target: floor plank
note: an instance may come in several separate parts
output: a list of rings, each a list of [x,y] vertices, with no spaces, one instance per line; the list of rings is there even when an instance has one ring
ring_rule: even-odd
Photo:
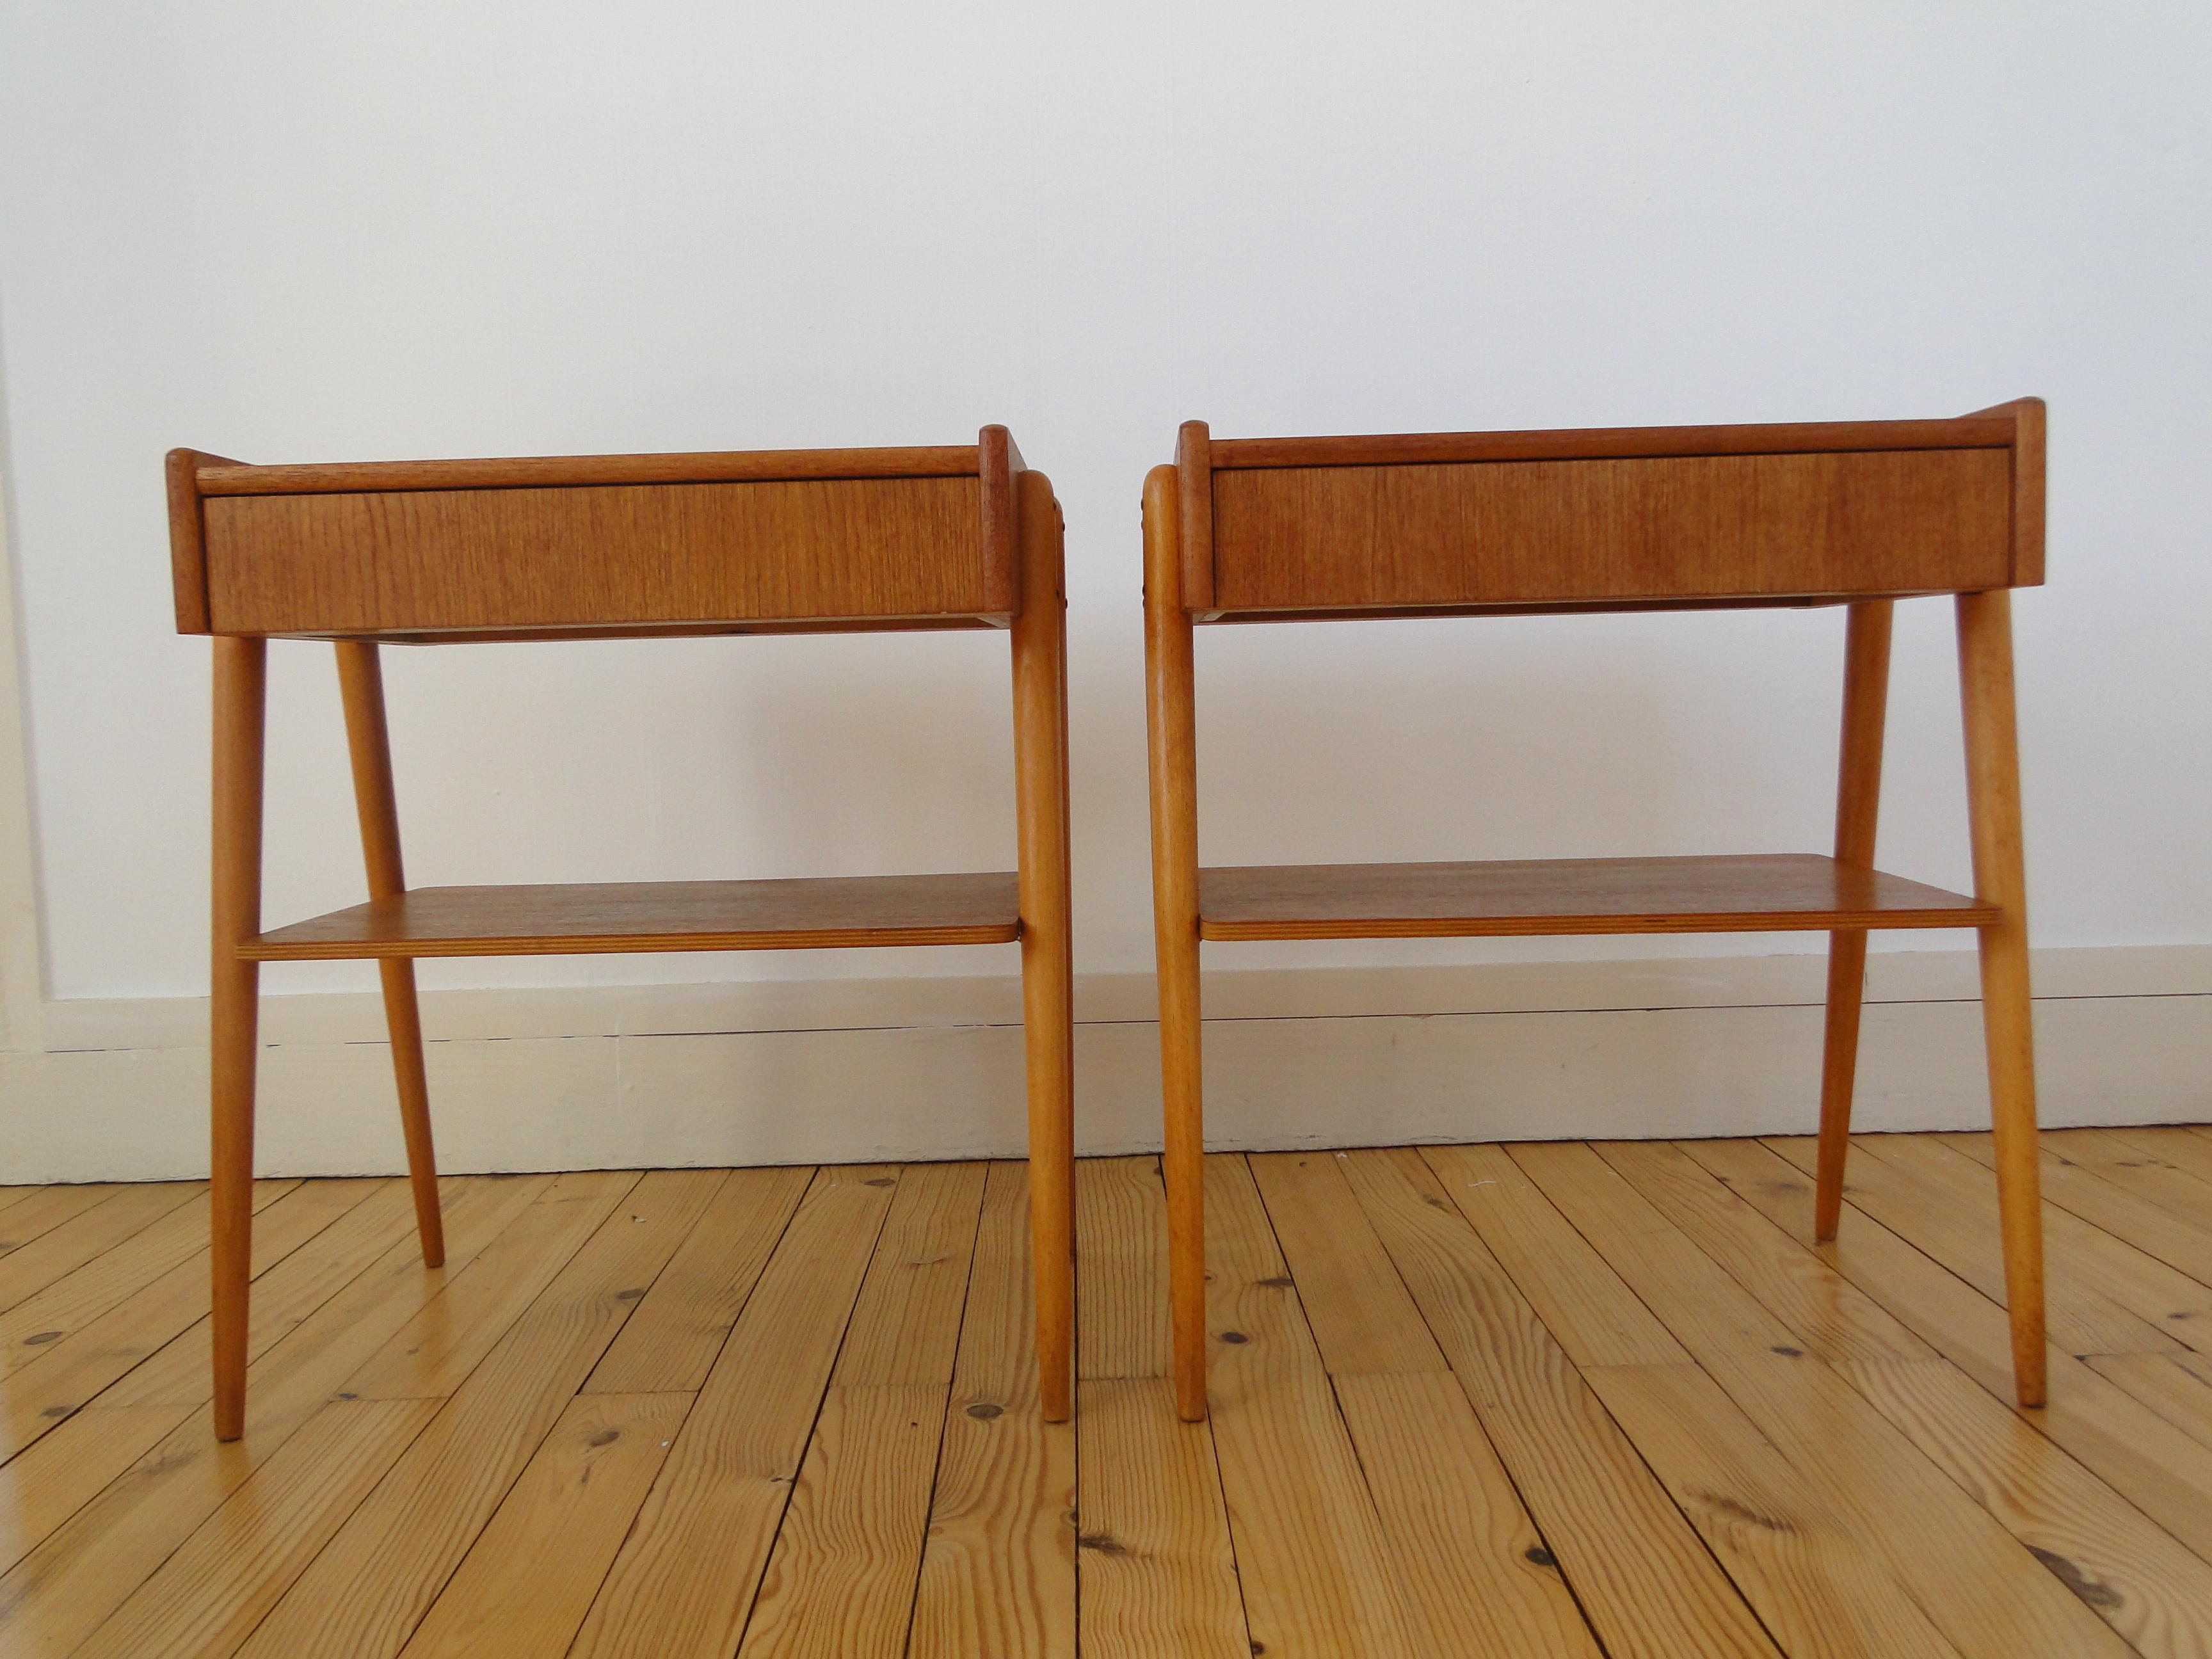
[[[1402,1566],[1404,1591],[1426,1653],[1474,1656],[1595,1650],[1591,1638],[1500,1462],[1346,1179],[1340,1153],[1255,1155],[1249,1160],[1333,1382],[1390,1554]]]
[[[991,1164],[982,1201],[953,1384],[944,1424],[908,1648],[909,1659],[1072,1659],[1076,1651],[1076,1434],[1072,1424],[1047,1424],[1039,1414],[1027,1172],[1020,1163]]]
[[[1934,1358],[1936,1351],[1854,1283],[1773,1226],[1679,1147],[1662,1141],[1599,1143],[1595,1149],[1642,1196],[1794,1333],[1795,1345],[1826,1360]]]
[[[1824,1498],[1820,1484],[1807,1480],[1703,1369],[1687,1364],[1593,1368],[1584,1372],[1593,1388],[1712,1548],[1783,1649],[1795,1659],[1887,1659],[1891,1656],[1949,1659],[1957,1653],[1853,1527]]]
[[[19,1203],[54,1189],[48,1186],[25,1184],[0,1185],[0,1214],[3,1214]]]
[[[2194,1170],[2165,1155],[2166,1129],[2130,1129],[2079,1128],[2042,1133],[2043,1147],[2071,1164],[2101,1176],[2140,1204],[2148,1204],[2202,1227],[2212,1219],[2212,1159]],[[2194,1141],[2182,1130],[2185,1146]]]
[[[693,1401],[689,1393],[638,1395],[585,1394],[571,1401],[403,1650],[406,1659],[555,1659],[565,1653]]]
[[[0,1260],[56,1227],[128,1189],[125,1183],[88,1183],[6,1189],[14,1195],[0,1214]]]
[[[826,1395],[738,1653],[740,1659],[896,1659],[906,1648],[947,1391],[945,1386],[878,1384],[832,1388]]]
[[[2203,1445],[2212,1447],[2212,1364],[2200,1354],[2092,1356],[2084,1363]]]
[[[1551,1553],[1455,1378],[1446,1371],[1350,1376],[1336,1382],[1338,1401],[1370,1486],[1387,1543],[1402,1568],[1408,1596],[1425,1624],[1425,1653],[1512,1659],[1529,1654],[1597,1659],[1600,1650]]]
[[[906,1648],[983,1191],[985,1170],[977,1164],[928,1164],[904,1171],[831,1373],[830,1387],[738,1651],[742,1659],[800,1659],[805,1656],[896,1658]]]
[[[1246,1659],[1251,1650],[1211,1421],[1182,1423],[1169,1381],[1164,1194],[1157,1158],[1082,1160],[1078,1165],[1079,1538],[1077,1556],[1083,1654],[1110,1659],[1147,1659],[1167,1652],[1202,1659]],[[1103,1356],[1085,1358],[1085,1346],[1096,1343]]]
[[[2151,1126],[2113,1129],[2111,1134],[2200,1182],[2212,1184],[2212,1135],[2203,1127],[2189,1126]],[[2184,1199],[2185,1207],[2194,1212],[2197,1206]]]
[[[1550,1205],[1504,1146],[1427,1147],[1423,1155],[1439,1182],[1553,1337],[1578,1367],[1671,1365],[1688,1363],[1689,1354],[1660,1320],[1606,1268],[1590,1244],[1571,1229],[1558,1226]]]
[[[635,1172],[587,1171],[562,1175],[462,1273],[450,1272],[447,1292],[427,1305],[349,1380],[349,1390],[362,1398],[442,1398],[452,1395],[596,1234],[611,1210],[638,1183]],[[709,1187],[719,1182],[720,1171],[706,1171],[699,1178]]]
[[[833,1386],[846,1388],[905,1384],[949,1387],[968,1288],[986,1176],[984,1164],[968,1163],[912,1165],[902,1172],[831,1375]]]
[[[1438,1341],[1589,1620],[1609,1653],[1658,1656],[1773,1655],[1777,1650],[1745,1602],[1493,1255],[1455,1206],[1430,1166],[1412,1150],[1353,1152],[1343,1164],[1357,1197]]]
[[[209,1199],[203,1190],[0,1315],[0,1378],[5,1378],[171,1269],[206,1250],[210,1234]],[[298,1188],[297,1181],[261,1181],[252,1183],[252,1203],[256,1214]]]
[[[1301,1306],[1328,1374],[1333,1377],[1449,1370],[1447,1363],[1341,1175],[1336,1152],[1255,1154],[1248,1160],[1295,1285]]]
[[[1209,1401],[1214,1440],[1253,1643],[1270,1652],[1343,1652],[1358,1643],[1383,1652],[1416,1651],[1422,1626],[1391,1556],[1323,1365],[1248,1166],[1241,1156],[1217,1154],[1207,1160],[1206,1188],[1208,1249]]]
[[[1847,1361],[1838,1368],[1928,1457],[2000,1520],[2077,1597],[2100,1613],[2142,1655],[2173,1656],[2212,1653],[2212,1565],[2197,1557],[2020,1417],[2000,1408],[1954,1368],[1940,1362]]]
[[[1995,1230],[1958,1206],[1952,1198],[1859,1146],[1873,1137],[1855,1137],[1844,1176],[1844,1194],[1850,1205],[2000,1307],[2004,1307],[2004,1261]],[[2068,1354],[2122,1354],[2180,1348],[2180,1345],[2073,1274],[2054,1276],[2046,1295],[2046,1316],[2052,1345]],[[1806,1175],[1813,1175],[1814,1144],[1804,1137],[1773,1137],[1757,1145]],[[1714,1157],[1741,1160],[1741,1141],[1686,1141],[1682,1151],[1702,1162],[1709,1145]],[[1804,1203],[1812,1203],[1812,1188],[1807,1187]],[[1774,1182],[1775,1175],[1759,1175],[1763,1182]]]
[[[819,1170],[704,1383],[649,1496],[599,1592],[572,1652],[578,1659],[617,1654],[648,1659],[726,1659],[737,1648],[803,1459],[837,1350],[900,1176],[873,1165]]]
[[[248,1360],[258,1363],[338,1293],[350,1289],[367,1267],[380,1271],[403,1295],[413,1295],[413,1311],[436,1299],[471,1264],[477,1249],[510,1224],[554,1179],[542,1176],[444,1177],[440,1183],[441,1206],[457,1223],[468,1247],[456,1250],[449,1237],[446,1267],[434,1270],[422,1267],[418,1243],[411,1252],[403,1250],[413,1214],[411,1192],[404,1179],[389,1181],[344,1215],[282,1255],[253,1279],[248,1340]],[[210,1395],[209,1322],[204,1314],[94,1398],[93,1407],[203,1404]],[[283,1242],[271,1229],[269,1239],[255,1243],[254,1264]]]
[[[1170,1382],[1162,1378],[1085,1379],[1079,1386],[1078,1431],[1081,1450],[1081,1651],[1091,1659],[1155,1659],[1168,1654],[1194,1659],[1249,1659],[1255,1650],[1248,1628],[1210,1425],[1178,1420]]]
[[[699,1223],[595,1369],[585,1391],[634,1394],[671,1392],[696,1393],[813,1176],[811,1165],[730,1171]]]
[[[156,1407],[106,1409],[70,1423],[0,1468],[0,1574],[12,1568],[168,1435],[189,1413],[189,1408]]]
[[[1078,1368],[1083,1378],[1169,1376],[1171,1343],[1164,1290],[1167,1270],[1165,1194],[1157,1156],[1083,1159],[1078,1163],[1075,1186],[1077,1230],[1083,1246],[1078,1255]]]

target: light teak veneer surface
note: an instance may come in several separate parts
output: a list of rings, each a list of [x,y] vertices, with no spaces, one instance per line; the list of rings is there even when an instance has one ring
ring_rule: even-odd
[[[1428,464],[1224,468],[1212,474],[1212,607],[1225,612],[1900,593],[2003,586],[2013,582],[2011,454],[2002,448],[1960,448]]]
[[[1978,926],[1992,918],[1991,908],[1959,894],[1811,854],[1732,856],[1208,868],[1200,872],[1200,933],[1207,939],[1506,935]]]
[[[1012,942],[1021,934],[1016,876],[1012,872],[941,875],[416,889],[279,928],[246,943],[240,954],[254,960],[317,959],[994,943]]]
[[[981,536],[980,480],[972,476],[207,496],[202,503],[210,623],[217,633],[272,634],[550,629],[799,618],[958,616],[994,611]]]

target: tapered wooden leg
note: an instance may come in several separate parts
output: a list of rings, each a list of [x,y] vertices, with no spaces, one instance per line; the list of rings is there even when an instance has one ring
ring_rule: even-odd
[[[1875,854],[1893,602],[1878,599],[1850,605],[1838,779],[1835,857],[1839,863],[1871,869]],[[1867,955],[1867,932],[1855,928],[1831,933],[1815,1207],[1815,1237],[1832,1240],[1838,1231],[1847,1154]]]
[[[1145,495],[1146,664],[1152,854],[1162,1060],[1175,1394],[1180,1416],[1198,1421],[1206,1415],[1203,1131],[1194,674],[1192,623],[1181,601],[1179,513],[1176,469],[1162,465],[1147,476]]]
[[[2041,1406],[2046,1396],[2046,1358],[2038,1139],[2021,799],[2008,591],[1959,595],[1957,604],[1969,804],[1977,897],[1998,908],[2001,920],[1980,930],[1980,966],[2006,1280],[2017,1397],[2023,1407]]]
[[[214,640],[211,985],[211,1215],[213,1389],[216,1431],[219,1440],[234,1440],[243,1433],[249,1311],[258,963],[239,958],[239,945],[259,933],[265,682],[265,641],[221,635]]]
[[[371,898],[397,897],[405,887],[378,647],[372,641],[341,641],[336,647],[356,801]],[[409,959],[379,962],[407,1158],[423,1261],[430,1268],[443,1265],[444,1243],[414,965]]]
[[[1018,476],[1022,605],[1012,627],[1022,957],[1029,1109],[1030,1194],[1042,1415],[1049,1422],[1066,1421],[1072,1413],[1074,1319],[1073,1169],[1073,1015],[1065,660],[1065,608],[1060,511],[1045,476],[1027,471]]]

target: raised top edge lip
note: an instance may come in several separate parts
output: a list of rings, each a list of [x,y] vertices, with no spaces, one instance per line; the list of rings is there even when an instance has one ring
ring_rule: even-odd
[[[1510,431],[1359,434],[1210,439],[1209,457],[1213,470],[1464,460],[1631,459],[1923,449],[2004,449],[2018,443],[2018,417],[2008,410],[1940,419],[1537,429]]]
[[[195,468],[195,483],[203,496],[731,482],[815,481],[980,476],[979,446],[963,446],[436,459],[431,460],[250,465],[229,461],[201,463]]]

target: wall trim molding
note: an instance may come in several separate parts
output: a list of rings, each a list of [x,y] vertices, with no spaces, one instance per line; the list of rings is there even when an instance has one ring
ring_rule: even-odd
[[[1273,1148],[1443,1140],[1723,1135],[1809,1130],[1815,1120],[1824,955],[1811,953],[1398,968],[1213,969],[1206,975],[1210,1140],[1222,1147]],[[428,1062],[441,1168],[461,1171],[1019,1156],[1024,1139],[1018,978],[1010,976],[755,981],[425,994]],[[46,1002],[39,1046],[0,1054],[0,1182],[191,1178],[205,1173],[205,1001],[183,998]],[[2212,1120],[2212,945],[2043,950],[2036,955],[2043,1121],[2050,1126]],[[259,1169],[270,1175],[392,1174],[403,1161],[380,1006],[374,992],[264,997]],[[1988,1116],[1972,952],[1885,952],[1871,962],[1857,1123],[1868,1131],[1986,1127]],[[1149,1150],[1159,1144],[1157,1037],[1149,975],[1081,975],[1077,994],[1078,1146],[1086,1154]]]
[[[1440,965],[1237,969],[1231,946],[1209,953],[1203,989],[1208,1020],[1506,1013],[1644,1012],[1675,1008],[1820,1006],[1825,994],[1825,955],[1818,951],[1757,956],[1686,956]],[[432,1042],[1014,1026],[1021,1022],[1020,979],[1011,975],[690,981],[619,986],[423,990],[425,1034]],[[2037,1000],[2212,994],[2212,945],[2039,948],[2033,959]],[[48,1052],[206,1047],[208,1015],[205,998],[52,1000],[42,1004],[40,1045]],[[376,991],[284,994],[279,972],[264,972],[261,1029],[264,1044],[382,1042],[383,1007]],[[1867,998],[1870,1003],[1978,1000],[1974,951],[1877,951],[1869,957]],[[1082,1025],[1152,1021],[1156,1011],[1150,973],[1078,975],[1074,1013]]]

